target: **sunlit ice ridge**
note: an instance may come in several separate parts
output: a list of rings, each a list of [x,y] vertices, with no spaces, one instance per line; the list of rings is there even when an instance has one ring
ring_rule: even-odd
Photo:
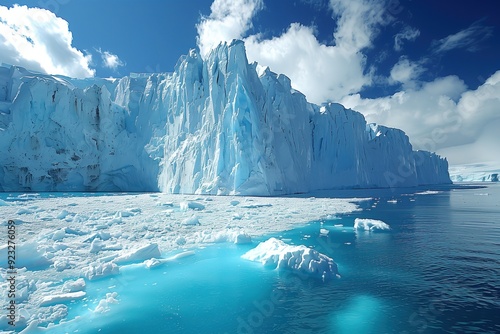
[[[326,103],[320,106],[308,102],[303,94],[293,89],[289,78],[253,63],[249,65],[243,41],[235,41],[218,45],[204,60],[195,50],[180,58],[173,73],[132,74],[120,79],[77,79],[35,73],[19,67],[3,65],[0,69],[0,191],[160,191],[169,193],[259,195],[278,195],[338,188],[385,188],[450,183],[447,160],[433,153],[413,150],[408,137],[400,130],[367,123],[362,114],[335,103]]]

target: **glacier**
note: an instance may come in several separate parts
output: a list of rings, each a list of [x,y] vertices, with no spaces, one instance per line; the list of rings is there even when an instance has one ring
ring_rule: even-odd
[[[450,178],[454,182],[499,182],[500,168],[500,162],[490,161],[489,162],[475,163],[471,164],[459,165],[454,165],[449,167]]]
[[[218,45],[204,60],[194,49],[178,60],[173,73],[134,74],[118,79],[78,79],[35,73],[17,66],[0,65],[0,191],[160,191],[169,193],[257,195],[262,196],[309,192],[322,189],[408,187],[421,185],[451,183],[446,159],[425,151],[414,151],[408,137],[403,131],[374,124],[368,124],[362,114],[335,103],[316,105],[308,102],[303,94],[293,89],[289,78],[253,63],[249,65],[243,41],[235,41]]]

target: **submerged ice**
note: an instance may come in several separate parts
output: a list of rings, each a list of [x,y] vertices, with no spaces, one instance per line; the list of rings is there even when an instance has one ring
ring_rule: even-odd
[[[402,131],[367,123],[361,114],[333,102],[320,106],[308,103],[304,95],[292,88],[289,78],[248,63],[243,42],[235,41],[230,44],[221,44],[204,60],[194,50],[180,59],[173,73],[133,74],[118,80],[90,79],[81,80],[33,73],[18,67],[0,66],[0,191],[162,191],[172,193],[271,195],[304,192],[320,189],[351,187],[396,187],[450,182],[447,161],[432,153],[413,150],[408,138]]]

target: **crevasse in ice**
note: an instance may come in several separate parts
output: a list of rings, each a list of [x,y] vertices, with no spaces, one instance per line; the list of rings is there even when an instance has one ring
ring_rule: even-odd
[[[289,78],[248,62],[243,41],[220,45],[204,60],[193,50],[179,60],[173,73],[137,74],[112,80],[94,78],[81,80],[34,73],[19,67],[2,65],[0,69],[0,191],[161,191],[175,193],[270,195],[304,192],[321,189],[362,187],[397,187],[427,184],[450,183],[447,160],[432,153],[413,150],[408,138],[403,131],[367,123],[361,114],[334,103],[326,103],[320,106],[308,103],[305,96],[292,88]]]

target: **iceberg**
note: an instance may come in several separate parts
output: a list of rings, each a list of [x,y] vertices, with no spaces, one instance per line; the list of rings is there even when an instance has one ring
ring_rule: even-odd
[[[134,74],[118,79],[78,79],[40,74],[15,66],[0,65],[0,191],[161,191],[169,193],[256,195],[272,195],[300,193],[323,189],[343,188],[404,187],[428,184],[450,183],[447,161],[433,153],[413,150],[408,137],[403,131],[367,123],[362,114],[335,103],[326,103],[320,106],[308,102],[303,94],[293,89],[289,78],[248,62],[243,41],[219,44],[204,60],[195,50],[180,58],[173,73]]]
[[[354,224],[354,230],[361,230],[369,232],[378,231],[390,230],[390,226],[384,222],[380,220],[370,219],[366,219],[356,218]]]
[[[339,276],[337,265],[331,258],[315,250],[303,245],[296,246],[287,244],[281,240],[275,238],[271,238],[266,241],[261,243],[255,248],[242,255],[242,258],[255,262],[259,262],[266,267],[277,269],[288,269],[296,272],[310,274],[308,275],[326,280]]]

